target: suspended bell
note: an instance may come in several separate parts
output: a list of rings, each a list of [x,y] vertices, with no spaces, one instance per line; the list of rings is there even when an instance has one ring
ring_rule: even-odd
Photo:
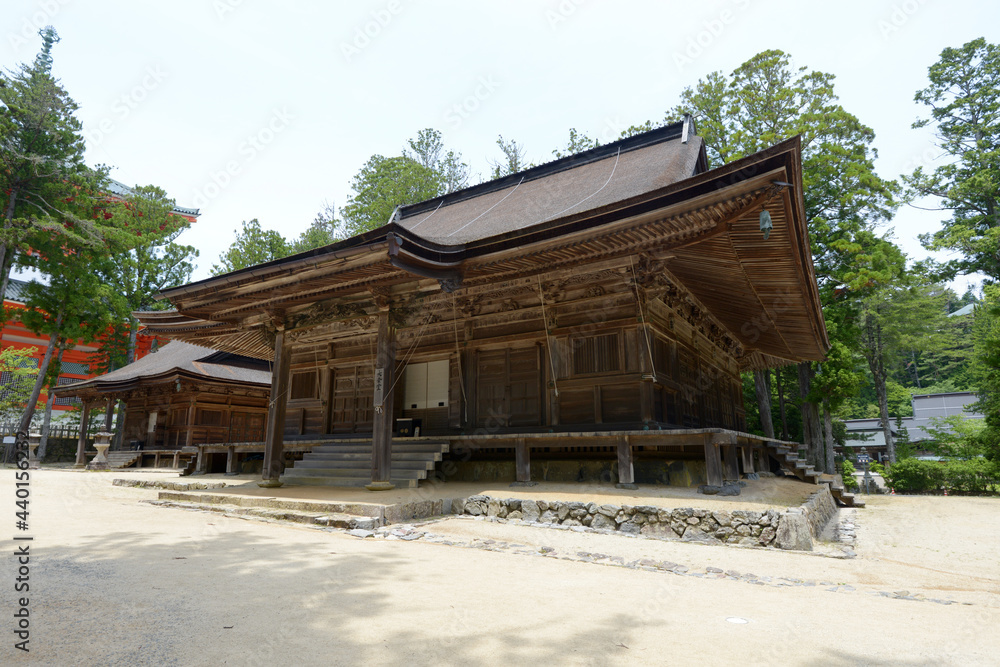
[[[760,230],[763,234],[764,239],[767,240],[773,227],[772,219],[768,211],[766,209],[761,211],[760,216]]]

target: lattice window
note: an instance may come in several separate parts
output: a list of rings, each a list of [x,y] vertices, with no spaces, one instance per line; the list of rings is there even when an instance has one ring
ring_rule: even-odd
[[[618,332],[587,337],[573,339],[573,369],[574,375],[579,375],[614,372],[621,370],[621,345],[620,336]]]
[[[204,426],[222,426],[223,411],[219,410],[212,410],[202,409],[200,412],[200,416],[199,425]]]
[[[62,374],[83,375],[88,377],[91,373],[88,365],[74,362],[62,362],[60,366],[60,370]]]
[[[291,383],[290,400],[308,399],[315,399],[319,397],[319,391],[318,372],[314,370],[313,371],[301,372],[292,374]]]
[[[81,402],[78,397],[56,397],[53,403],[54,406],[66,406],[77,405]],[[57,386],[62,386],[79,382],[81,381],[81,379],[62,376],[57,378]]]

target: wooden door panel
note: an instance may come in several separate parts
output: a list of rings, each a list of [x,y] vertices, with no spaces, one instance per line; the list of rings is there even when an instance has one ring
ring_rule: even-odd
[[[532,426],[541,424],[541,403],[539,353],[537,348],[488,351],[479,352],[477,366],[477,422],[480,427],[507,426]]]

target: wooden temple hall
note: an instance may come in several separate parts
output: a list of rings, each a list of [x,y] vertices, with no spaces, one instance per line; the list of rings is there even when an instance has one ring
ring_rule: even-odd
[[[603,479],[620,483],[718,484],[775,463],[771,443],[746,433],[740,372],[823,358],[828,346],[813,270],[803,208],[800,146],[797,137],[716,170],[708,170],[704,146],[688,120],[420,203],[399,207],[383,227],[327,247],[164,291],[177,310],[136,313],[152,333],[271,362],[271,395],[266,432],[262,486],[286,482],[390,488],[429,477],[518,481]]]

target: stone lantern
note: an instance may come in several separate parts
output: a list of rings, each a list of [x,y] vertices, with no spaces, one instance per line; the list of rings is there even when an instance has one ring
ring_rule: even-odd
[[[111,444],[112,433],[102,431],[95,434],[95,442],[94,446],[97,451],[97,455],[87,466],[87,470],[109,470],[110,468],[107,457],[107,451]]]

